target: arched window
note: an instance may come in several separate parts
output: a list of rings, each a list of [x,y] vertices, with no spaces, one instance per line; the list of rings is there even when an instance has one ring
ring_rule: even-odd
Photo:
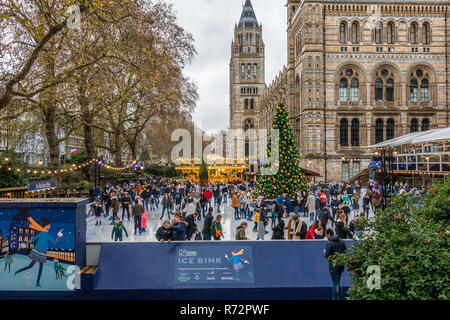
[[[356,102],[359,101],[359,81],[357,78],[353,78],[351,81],[351,93],[350,91],[351,100],[352,102]]]
[[[428,131],[430,127],[430,123],[429,119],[426,118],[422,120],[421,132],[422,131]]]
[[[250,109],[254,109],[254,99],[250,99]]]
[[[357,22],[353,22],[352,25],[351,31],[352,37],[352,43],[354,44],[358,44],[359,42],[359,24]]]
[[[384,123],[382,119],[378,119],[376,120],[375,131],[375,143],[379,143],[383,142],[383,131]]]
[[[395,136],[395,121],[391,118],[387,120],[386,133],[386,140],[389,140],[394,138]]]
[[[411,133],[418,132],[418,120],[415,118],[414,117],[411,121],[410,130]]]
[[[249,129],[254,129],[254,125],[252,120],[250,119],[246,119],[244,125],[245,131]]]
[[[395,40],[395,27],[393,22],[389,22],[387,26],[387,43],[390,44],[394,44]]]
[[[381,44],[382,42],[382,25],[381,23],[377,23],[375,29],[375,43],[377,44]]]
[[[375,82],[375,100],[378,101],[382,101],[383,99],[383,83],[382,79],[378,78],[377,78]]]
[[[247,67],[247,76],[250,80],[251,76],[251,64],[248,64]]]
[[[245,99],[244,102],[244,109],[248,109],[248,99]]]
[[[347,24],[345,22],[341,22],[340,27],[340,43],[344,44],[347,43]]]
[[[430,85],[429,74],[426,70],[420,68],[411,73],[410,88],[410,102],[419,102],[419,98],[421,102],[429,102],[430,98],[430,94],[429,89]]]
[[[386,82],[386,100],[389,101],[394,101],[394,80],[391,78],[389,78]]]
[[[341,119],[340,124],[340,145],[343,146],[348,146],[348,120],[346,119]]]
[[[431,43],[431,37],[430,26],[428,22],[425,22],[422,27],[422,36],[423,44],[428,45]]]
[[[429,84],[428,79],[423,79],[421,83],[421,101],[424,102],[428,102],[429,100]]]
[[[253,66],[253,78],[256,79],[257,77],[257,66],[256,62]]]
[[[359,147],[360,144],[359,139],[359,128],[360,124],[358,119],[353,119],[351,123],[351,144],[352,146]]]
[[[416,23],[412,23],[410,27],[410,40],[411,44],[417,44],[417,33],[418,27]]]
[[[339,89],[340,95],[340,101],[343,102],[347,102],[348,100],[348,95],[347,97],[348,89],[348,81],[346,78],[342,78],[340,81],[340,91]]]
[[[248,136],[245,141],[245,157],[249,157],[250,155],[250,148]]]
[[[250,33],[250,39],[249,37],[250,41],[250,44],[252,44],[252,33]]]
[[[418,100],[418,82],[416,78],[412,78],[410,82],[410,101],[413,102],[417,102]]]
[[[241,79],[244,79],[245,77],[245,64],[242,64],[241,67]]]

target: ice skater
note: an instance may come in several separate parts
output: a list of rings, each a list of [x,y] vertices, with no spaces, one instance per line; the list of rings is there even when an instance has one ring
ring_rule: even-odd
[[[144,211],[141,218],[141,223],[139,232],[140,234],[146,232],[147,220],[147,211],[144,210]]]
[[[94,204],[90,206],[93,208],[92,209],[94,212],[95,217],[96,221],[95,225],[97,226],[101,225],[101,216],[103,213],[103,208],[101,205],[101,204],[100,200],[95,200]]]
[[[126,229],[119,217],[116,217],[111,236],[111,239],[115,238],[114,239],[114,241],[122,241],[123,237],[122,232],[123,232],[123,230],[128,238],[128,234]]]
[[[40,232],[31,239],[29,241],[30,244],[35,241],[37,241],[32,250],[28,256],[28,258],[32,260],[28,266],[21,269],[15,272],[15,275],[32,268],[36,262],[39,263],[39,268],[37,280],[36,287],[40,287],[40,281],[43,269],[43,265],[46,261],[47,255],[47,251],[49,246],[49,242],[56,244],[59,239],[63,236],[62,229],[58,232],[55,241],[49,232],[51,226],[49,220],[45,218],[41,218],[42,226],[37,223],[30,217],[28,219],[30,223],[29,227]]]
[[[53,267],[55,272],[56,278],[57,279],[59,279],[60,278],[58,266],[58,260],[56,258],[52,261],[54,261],[54,263]]]
[[[65,275],[65,271],[66,271],[60,262],[59,264],[58,262],[58,272],[61,279],[63,279],[63,277],[67,277],[67,275]]]
[[[12,258],[12,254],[11,254],[8,249],[6,252],[5,259],[5,266],[4,270],[6,273],[7,266],[8,268],[8,273],[10,273],[11,265],[14,262]]]
[[[242,255],[244,251],[242,248],[240,251],[234,250],[232,252],[232,256],[230,257],[226,254],[225,253],[225,258],[233,263],[233,267],[236,273],[236,277],[235,279],[236,281],[240,281],[239,275],[241,268],[242,270],[245,266],[240,262],[246,263],[244,264],[249,264],[249,262],[248,261],[241,258],[240,255]],[[252,277],[252,273],[248,272],[248,276]]]

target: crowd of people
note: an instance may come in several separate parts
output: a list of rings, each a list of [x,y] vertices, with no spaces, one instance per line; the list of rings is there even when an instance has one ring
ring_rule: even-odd
[[[134,236],[153,231],[156,241],[163,242],[198,240],[224,240],[224,216],[229,222],[234,219],[237,226],[234,234],[229,236],[230,240],[251,240],[251,233],[255,232],[256,240],[300,240],[327,239],[324,254],[325,259],[346,250],[344,239],[364,239],[364,224],[360,221],[373,219],[383,202],[381,186],[376,183],[366,185],[343,183],[324,184],[320,183],[310,183],[306,190],[298,190],[292,198],[283,192],[277,199],[269,199],[256,193],[252,182],[218,183],[204,187],[189,182],[183,183],[176,180],[158,177],[152,177],[139,181],[131,181],[126,184],[106,187],[91,206],[91,213],[95,218],[95,226],[100,226],[105,219],[111,226],[111,240],[123,242],[124,236],[130,237],[124,221],[133,226]],[[330,262],[329,267],[332,283],[332,299],[343,299],[343,293],[339,282],[344,270],[343,266],[334,265]],[[416,189],[412,188],[407,184],[397,183],[387,191],[402,194],[407,193],[417,198],[417,204],[428,188]],[[148,225],[149,217],[159,222],[154,232]]]
[[[376,183],[371,183],[364,187],[359,184],[339,183],[330,184],[310,183],[306,191],[297,191],[292,199],[285,192],[275,199],[268,199],[262,196],[257,196],[252,182],[235,182],[226,184],[218,183],[205,187],[188,182],[184,184],[176,180],[159,177],[151,177],[143,180],[115,186],[107,185],[91,206],[91,212],[95,217],[95,226],[102,225],[102,217],[109,218],[108,222],[111,226],[111,240],[122,241],[124,236],[130,236],[123,221],[132,221],[134,235],[146,233],[148,216],[158,217],[161,222],[155,233],[157,241],[220,240],[224,237],[223,221],[225,208],[231,207],[238,225],[233,238],[237,240],[250,240],[246,232],[256,232],[256,240],[268,240],[267,236],[272,230],[271,240],[325,239],[328,226],[341,239],[360,238],[363,231],[359,224],[362,219],[369,219],[381,205],[382,199],[380,186]],[[413,189],[407,184],[396,183],[392,192],[403,193],[408,192],[420,198],[427,188],[419,190]],[[203,220],[203,225],[198,224]]]

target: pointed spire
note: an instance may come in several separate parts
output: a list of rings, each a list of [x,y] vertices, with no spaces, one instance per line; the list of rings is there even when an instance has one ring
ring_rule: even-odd
[[[239,24],[239,28],[248,27],[255,27],[259,28],[258,23],[252,4],[250,0],[246,0],[243,9],[240,19]]]

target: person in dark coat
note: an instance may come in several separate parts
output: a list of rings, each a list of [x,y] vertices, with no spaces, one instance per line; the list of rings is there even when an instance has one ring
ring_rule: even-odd
[[[327,229],[326,234],[328,241],[325,248],[324,252],[325,258],[331,257],[337,253],[342,253],[346,250],[346,246],[344,242],[340,238],[335,235],[333,229]],[[332,300],[343,300],[343,294],[342,289],[340,285],[340,281],[341,275],[344,270],[344,266],[333,266],[329,260],[329,271],[331,276],[332,282]]]
[[[101,225],[101,216],[104,212],[103,213],[103,208],[101,205],[100,201],[96,200],[93,205],[91,205],[94,212],[95,217],[96,221],[95,225]]]
[[[346,216],[343,210],[339,210],[337,214],[336,227],[335,225],[336,235],[341,239],[345,239],[349,238],[351,239],[353,235],[346,225]]]
[[[171,242],[172,238],[172,234],[171,225],[169,220],[164,220],[162,224],[157,230],[155,235],[157,240],[160,242],[162,242],[166,241]]]
[[[211,240],[212,234],[211,235],[212,226],[213,218],[214,220],[213,213],[213,209],[211,206],[208,210],[208,212],[204,218],[205,218],[202,231],[203,239],[204,240]]]
[[[181,213],[175,214],[175,215],[173,219],[171,228],[170,228],[172,232],[172,239],[175,241],[185,241],[186,239],[186,232],[188,224],[187,222],[181,220]]]
[[[138,202],[134,205],[132,210],[132,214],[134,218],[134,234],[136,234],[138,230],[140,235],[142,233],[141,226],[141,222],[142,216],[144,212],[145,211],[143,206],[142,201],[139,197],[138,199]]]
[[[272,236],[272,240],[285,240],[284,233],[284,227],[285,225],[283,220],[281,220],[281,221],[279,224],[272,228],[273,232]]]
[[[337,199],[336,195],[333,195],[332,198],[331,203],[332,215],[334,220],[336,217],[337,212],[339,209],[339,205],[342,203]]]
[[[125,219],[125,211],[127,211],[128,222],[129,220],[130,222],[130,212],[131,198],[129,194],[130,193],[124,193],[124,195],[121,202],[122,202],[122,210],[123,208],[122,215],[122,221],[126,220]]]
[[[194,213],[187,216],[186,216],[185,220],[188,224],[186,232],[186,239],[190,241],[194,233],[197,234],[198,234],[197,227],[195,223],[195,221],[198,217],[199,216],[198,212],[194,212]]]
[[[201,193],[199,202],[201,210],[202,210],[202,214],[203,218],[205,218],[205,214],[207,201],[203,191]]]
[[[334,223],[336,222],[330,212],[331,205],[327,205],[322,211],[319,216],[319,220],[321,221],[322,225],[322,226],[325,230],[327,227],[328,221],[330,220]]]

